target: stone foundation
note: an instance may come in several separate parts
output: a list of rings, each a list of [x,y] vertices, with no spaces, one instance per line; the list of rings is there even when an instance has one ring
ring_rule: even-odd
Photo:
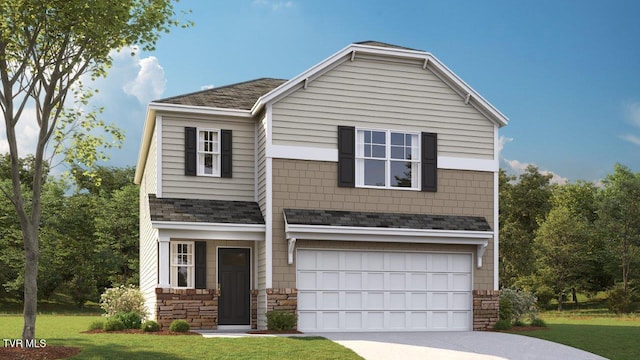
[[[499,318],[499,290],[473,290],[473,331],[488,331],[493,329],[493,327]]]
[[[187,321],[192,329],[198,330],[199,329],[213,330],[217,329],[218,323],[218,297],[217,290],[213,289],[184,289],[156,288],[156,293],[157,305],[156,312],[157,316],[156,320],[162,327],[162,329],[168,329],[171,323],[177,319],[182,319]],[[251,329],[257,329],[257,290],[251,290]]]

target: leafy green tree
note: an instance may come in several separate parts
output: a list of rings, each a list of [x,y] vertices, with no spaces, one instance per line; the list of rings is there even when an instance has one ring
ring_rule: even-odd
[[[98,158],[98,148],[110,144],[104,137],[95,135],[95,128],[100,127],[121,140],[118,130],[99,121],[93,113],[85,113],[77,108],[65,110],[65,104],[74,96],[85,106],[92,91],[82,89],[80,78],[86,75],[94,78],[104,76],[112,62],[110,52],[128,45],[140,45],[143,50],[152,50],[161,35],[177,23],[172,0],[5,0],[0,3],[0,108],[2,109],[10,157],[11,188],[0,188],[15,207],[21,230],[25,256],[24,281],[24,315],[23,340],[35,340],[35,322],[37,306],[37,288],[39,245],[38,228],[41,222],[43,185],[45,178],[45,153],[48,146],[65,156],[67,162],[93,165]],[[18,124],[29,120],[39,133],[35,145],[31,186],[25,191],[20,174],[20,157],[16,131]],[[24,116],[27,107],[34,107],[35,116],[31,118]],[[71,141],[67,147],[59,146],[67,135]]]
[[[554,290],[558,298],[558,311],[562,311],[564,293],[569,288],[574,287],[581,271],[581,266],[584,265],[582,257],[582,248],[588,236],[588,228],[586,222],[571,212],[567,206],[559,205],[552,209],[545,220],[540,226],[536,233],[534,250],[536,257],[536,270],[542,280]]]
[[[540,222],[544,220],[551,208],[550,202],[552,191],[550,183],[551,175],[542,175],[535,166],[530,165],[517,179],[513,176],[509,176],[501,169],[499,175],[499,186],[500,254],[499,262],[500,270],[500,287],[513,287],[519,279],[525,278],[533,274],[535,270],[535,259],[533,249],[533,241]]]
[[[139,255],[139,188],[132,183],[114,191],[108,198],[105,194],[99,200],[100,204],[95,222],[95,240],[100,246],[99,251],[101,252],[100,261],[107,271],[102,275],[106,275],[110,286],[127,285],[131,284],[138,285]],[[101,283],[108,287],[104,278]]]
[[[625,166],[616,163],[613,173],[606,176],[603,181],[604,185],[601,198],[599,213],[598,227],[601,231],[601,236],[606,240],[606,247],[613,259],[617,259],[615,268],[616,278],[622,280],[622,289],[625,294],[629,294],[629,283],[632,276],[638,276],[637,268],[640,263],[640,173],[635,173]]]
[[[113,192],[133,183],[135,172],[135,168],[131,166],[123,167],[96,166],[91,175],[87,175],[85,171],[77,166],[74,166],[75,170],[73,171],[75,183],[78,191],[85,190],[94,195],[98,195],[102,192],[106,193],[109,198]]]

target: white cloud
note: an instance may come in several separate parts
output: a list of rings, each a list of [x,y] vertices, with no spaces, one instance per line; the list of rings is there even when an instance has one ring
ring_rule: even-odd
[[[204,85],[200,87],[200,90],[206,90],[213,89],[215,86],[212,84],[208,84],[210,85]]]
[[[640,146],[640,137],[632,134],[626,134],[624,135],[620,135],[619,137],[624,140],[636,145]]]
[[[506,144],[513,141],[513,138],[508,138],[504,136],[500,136],[498,142],[498,154],[500,155]]]
[[[273,11],[277,11],[284,8],[290,8],[294,5],[294,1],[280,1],[258,0],[254,0],[251,4],[255,7],[270,7]]]
[[[512,160],[504,159],[504,161],[511,169],[517,176],[523,173],[529,165],[533,165],[539,168],[541,168],[537,165],[532,163],[521,162],[517,160]],[[569,179],[561,176],[556,173],[550,171],[544,170],[539,170],[540,173],[544,175],[551,175],[550,183],[554,184],[563,185],[568,183]]]
[[[124,84],[123,89],[126,94],[135,96],[141,104],[147,105],[150,101],[159,98],[164,91],[166,86],[166,80],[164,70],[160,65],[158,60],[156,57],[152,56],[140,59],[137,54],[133,56],[133,62],[136,63],[139,68],[137,75],[134,79]]]
[[[640,128],[640,103],[638,102],[631,102],[626,104],[626,116],[629,121],[635,126],[639,128]]]

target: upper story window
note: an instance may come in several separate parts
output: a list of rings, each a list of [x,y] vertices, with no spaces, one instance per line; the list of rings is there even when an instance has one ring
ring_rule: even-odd
[[[194,288],[194,242],[171,242],[171,286],[175,287]]]
[[[356,169],[356,185],[363,187],[420,189],[420,142],[418,133],[386,130],[377,130],[357,129],[356,134],[355,155]]]
[[[198,175],[213,176],[220,176],[220,130],[203,129],[205,130],[198,129],[198,147],[197,151],[198,155]]]

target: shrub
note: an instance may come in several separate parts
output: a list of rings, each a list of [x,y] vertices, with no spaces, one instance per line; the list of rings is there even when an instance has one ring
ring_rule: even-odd
[[[291,330],[296,326],[297,320],[297,316],[293,313],[282,311],[270,311],[266,313],[267,319],[267,327],[269,330],[282,331],[287,331]]]
[[[500,291],[500,304],[499,302],[500,310],[499,315],[501,320],[507,320],[513,323],[522,320],[523,317],[527,316],[531,319],[535,318],[537,314],[536,299],[534,295],[527,291],[505,288]]]
[[[556,296],[552,288],[546,285],[539,285],[535,291],[535,295],[537,299],[537,303],[538,307],[543,308],[543,309],[547,307],[551,301]]]
[[[120,331],[125,329],[125,326],[121,319],[115,318],[108,318],[104,326],[104,330],[107,331]]]
[[[105,312],[107,317],[112,317],[120,313],[125,313],[136,312],[142,320],[147,317],[148,313],[144,304],[145,300],[141,291],[136,287],[132,285],[127,286],[121,285],[123,286],[108,289],[101,295],[100,306]]]
[[[531,326],[540,327],[547,327],[547,325],[545,321],[541,319],[537,318],[535,318],[531,320]]]
[[[115,315],[115,318],[120,319],[124,325],[126,330],[127,329],[140,329],[142,321],[140,316],[138,313],[134,312],[130,312],[126,313],[120,313]]]
[[[507,330],[511,329],[512,325],[511,326],[511,321],[503,319],[501,319],[497,321],[493,328],[495,330]]]
[[[159,331],[161,327],[160,324],[155,321],[151,320],[149,320],[145,322],[141,327],[144,332],[154,332]]]
[[[637,308],[637,304],[638,300],[636,295],[632,288],[628,288],[626,294],[622,286],[617,286],[609,291],[608,305],[609,310],[617,314],[633,312]]]
[[[188,332],[190,328],[189,324],[184,320],[175,320],[170,324],[170,328],[169,328],[171,332]]]
[[[94,321],[90,324],[88,329],[89,331],[94,330],[100,330],[104,329],[105,323],[103,320],[98,320]]]
[[[526,325],[522,320],[519,319],[513,322],[513,326],[518,327],[522,327]]]

